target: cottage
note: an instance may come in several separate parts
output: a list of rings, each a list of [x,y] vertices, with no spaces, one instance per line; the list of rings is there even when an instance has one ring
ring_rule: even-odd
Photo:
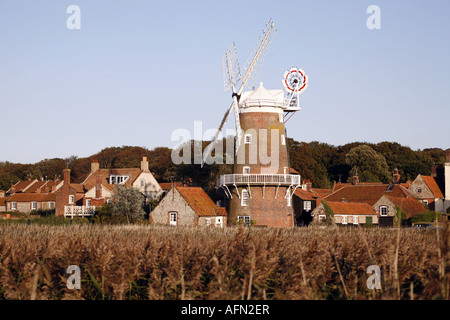
[[[375,211],[369,204],[365,203],[347,202],[343,202],[327,201],[327,203],[333,213],[335,223],[341,225],[355,225],[355,226],[363,224],[378,224],[378,219],[379,215]],[[325,209],[324,202],[321,202],[318,206],[312,213],[313,221],[316,222],[322,222],[326,220],[327,214]]]
[[[225,208],[217,206],[201,187],[182,187],[176,186],[169,191],[154,210],[150,214],[150,223],[178,226],[211,226],[223,228],[227,223],[227,213]]]
[[[402,198],[384,195],[373,206],[374,208],[378,208],[377,213],[381,217],[386,218],[386,221],[393,220],[387,225],[391,226],[395,226],[395,217],[397,212],[397,208],[401,209],[406,215],[407,222],[405,223],[410,224],[410,219],[414,216],[421,213],[428,211],[428,209],[415,198]]]

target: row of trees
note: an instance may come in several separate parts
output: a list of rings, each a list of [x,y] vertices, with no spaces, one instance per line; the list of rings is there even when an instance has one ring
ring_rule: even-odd
[[[348,182],[352,176],[357,173],[361,182],[387,182],[392,181],[392,172],[395,168],[399,169],[402,182],[415,179],[418,174],[430,175],[432,164],[443,164],[445,160],[445,151],[439,148],[433,148],[421,150],[414,150],[394,142],[383,142],[376,144],[357,142],[336,146],[315,141],[308,143],[287,139],[291,167],[299,171],[303,179],[310,179],[314,186],[320,188],[330,188],[334,181]],[[202,168],[197,164],[184,164],[176,165],[171,161],[172,149],[165,147],[158,147],[152,150],[141,147],[124,146],[106,148],[96,154],[86,158],[79,158],[75,156],[64,159],[46,159],[34,164],[22,164],[6,162],[0,162],[0,189],[5,190],[9,189],[11,185],[19,180],[25,180],[29,178],[60,179],[64,168],[71,168],[73,182],[82,182],[89,172],[92,160],[98,160],[101,168],[112,168],[139,167],[143,156],[147,157],[149,161],[149,167],[156,179],[161,182],[183,181],[200,186],[207,190],[213,187],[220,175],[232,172],[232,164],[218,164],[206,165]],[[203,149],[209,142],[201,142]],[[194,159],[194,152],[190,158]],[[226,151],[224,139],[223,144]],[[226,153],[223,158],[227,157]]]

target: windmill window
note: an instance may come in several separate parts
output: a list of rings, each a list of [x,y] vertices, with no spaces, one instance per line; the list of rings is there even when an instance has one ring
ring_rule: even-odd
[[[74,204],[74,199],[75,199],[74,195],[69,195],[69,204]]]
[[[282,113],[279,113],[279,122],[283,122],[284,118]]]
[[[247,189],[243,189],[242,192],[241,202],[241,206],[247,206],[248,204],[248,191]]]
[[[281,137],[281,145],[285,145],[286,144],[285,135],[282,134]]]
[[[243,167],[243,174],[246,175],[250,174],[250,167],[246,166],[247,167]]]
[[[246,134],[244,138],[245,145],[246,144],[250,144],[252,141],[252,135],[250,134]]]

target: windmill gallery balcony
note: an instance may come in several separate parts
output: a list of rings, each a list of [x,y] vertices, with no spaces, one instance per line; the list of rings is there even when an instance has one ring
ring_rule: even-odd
[[[233,185],[263,185],[286,186],[300,186],[300,175],[286,174],[228,174],[226,175],[221,175],[219,183],[220,186]]]

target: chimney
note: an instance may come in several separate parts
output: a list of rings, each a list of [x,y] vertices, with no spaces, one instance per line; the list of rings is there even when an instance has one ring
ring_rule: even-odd
[[[0,191],[0,198],[4,198],[5,196],[5,191],[1,190]]]
[[[99,165],[98,160],[93,160],[91,164],[91,172],[93,172],[97,170],[99,170]]]
[[[71,170],[69,169],[64,169],[63,171],[64,181],[64,185],[70,185],[70,174]]]
[[[100,175],[97,175],[96,179],[96,183],[95,198],[98,199],[102,198],[102,180]]]
[[[15,185],[12,185],[10,189],[11,193],[10,191],[10,194],[15,194],[16,189],[15,191]]]
[[[357,174],[357,173],[353,176],[352,181],[352,185],[357,185],[359,182],[359,178]]]
[[[306,180],[305,182],[307,191],[311,192],[312,190],[312,184],[310,180]]]
[[[393,183],[395,184],[399,184],[400,183],[400,179],[401,175],[399,173],[398,169],[394,169],[393,179]]]
[[[141,170],[144,171],[149,171],[149,164],[147,158],[148,157],[143,157],[143,160],[141,162]]]

